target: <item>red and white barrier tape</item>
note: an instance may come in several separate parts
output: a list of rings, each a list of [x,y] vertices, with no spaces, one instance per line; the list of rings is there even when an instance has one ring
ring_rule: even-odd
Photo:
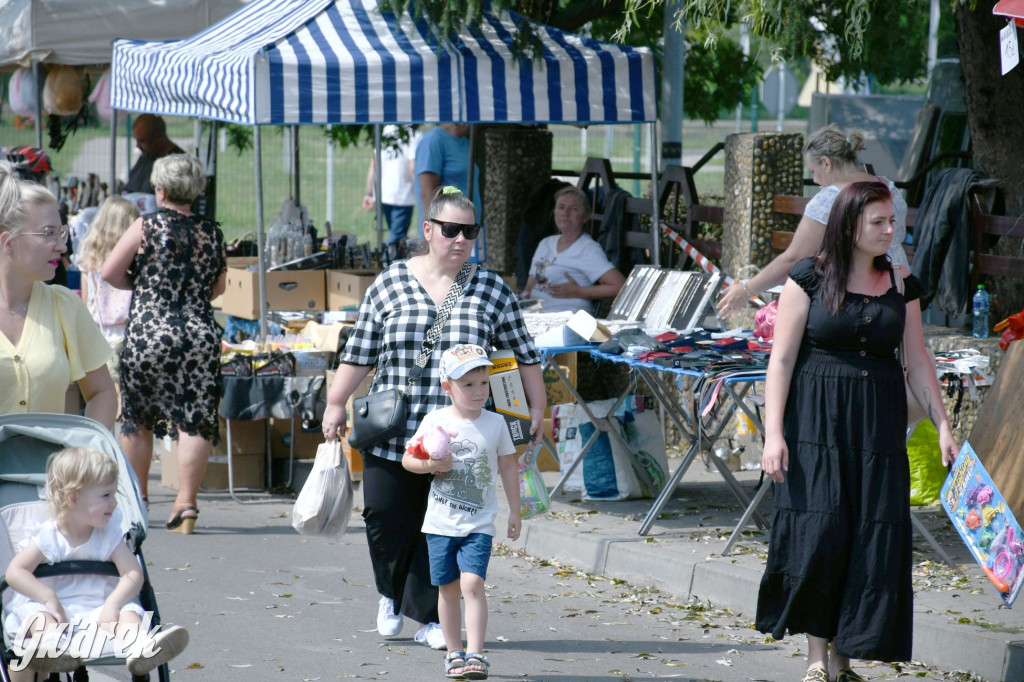
[[[722,287],[726,288],[732,285],[736,280],[724,273],[705,256],[688,242],[675,230],[662,221],[659,225],[662,232],[667,236],[698,264],[697,265],[710,274],[720,274],[722,278]],[[758,304],[763,305],[762,301],[755,296],[751,300]]]

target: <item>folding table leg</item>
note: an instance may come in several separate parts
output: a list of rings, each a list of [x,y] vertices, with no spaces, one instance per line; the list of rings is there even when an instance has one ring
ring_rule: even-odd
[[[939,544],[932,534],[928,530],[920,520],[914,514],[911,510],[911,520],[913,528],[925,538],[925,539],[946,563],[956,571],[960,571],[960,567]]]
[[[642,536],[646,536],[667,502],[674,492],[679,482],[690,466],[695,458],[699,448],[699,442],[694,440],[684,455],[683,460],[667,481],[661,492],[655,500],[643,521],[638,532]]]
[[[746,508],[744,512],[729,538],[722,552],[723,556],[729,554],[733,545],[737,540],[740,533],[748,524],[752,516],[768,491],[771,481],[769,480],[762,480],[759,488],[751,502]]]
[[[627,387],[611,407],[607,417],[597,418],[581,398],[577,398],[579,406],[595,426],[595,431],[583,446],[578,457],[562,476],[559,482],[549,494],[553,496],[561,492],[570,476],[582,462],[585,455],[594,444],[602,431],[608,433],[612,437],[620,437],[617,431],[610,426],[610,418],[632,392],[631,387]],[[569,389],[574,395],[578,395],[573,388],[567,385]],[[626,445],[627,451],[632,450]],[[554,452],[554,447],[548,446]],[[634,465],[634,470],[640,467]],[[648,484],[650,484],[648,475]]]

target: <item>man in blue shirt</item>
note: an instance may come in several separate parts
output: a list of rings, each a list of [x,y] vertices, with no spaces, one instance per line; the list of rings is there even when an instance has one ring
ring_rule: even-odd
[[[415,159],[416,194],[421,220],[420,232],[422,235],[422,222],[426,216],[425,208],[429,206],[434,193],[439,186],[448,185],[457,187],[468,196],[469,178],[468,172],[470,151],[469,124],[443,123],[425,134],[417,147]],[[481,189],[479,183],[479,168],[474,165],[473,200],[476,207],[477,221],[481,218]]]

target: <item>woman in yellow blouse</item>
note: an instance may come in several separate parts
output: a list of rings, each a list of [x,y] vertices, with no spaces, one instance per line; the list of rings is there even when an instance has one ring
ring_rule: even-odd
[[[18,180],[8,166],[0,165],[0,387],[0,414],[35,412],[64,413],[66,387],[76,380],[86,402],[85,415],[113,429],[116,411],[116,393],[106,365],[111,349],[82,301],[76,294],[61,286],[48,286],[44,283],[53,277],[61,256],[66,250],[67,227],[62,225],[55,196],[39,184]]]

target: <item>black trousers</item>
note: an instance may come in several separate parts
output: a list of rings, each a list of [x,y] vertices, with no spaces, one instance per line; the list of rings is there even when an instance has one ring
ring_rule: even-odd
[[[368,454],[364,457],[363,488],[364,506],[363,515],[377,590],[381,595],[392,598],[395,603],[395,611],[420,623],[438,622],[438,589],[431,584],[428,551],[425,537],[421,530],[426,510],[432,476],[412,473],[404,469],[400,463]]]

